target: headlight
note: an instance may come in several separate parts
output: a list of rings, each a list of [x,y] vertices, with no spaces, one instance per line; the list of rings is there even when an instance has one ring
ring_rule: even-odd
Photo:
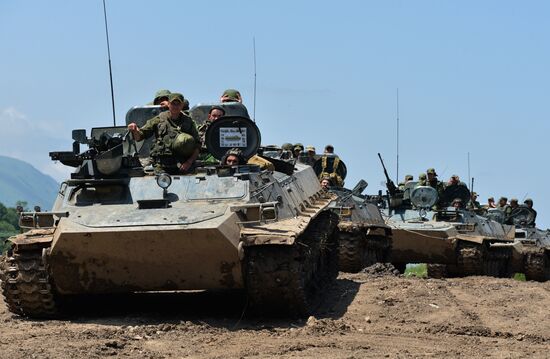
[[[161,173],[163,174],[158,175],[156,179],[156,181],[159,187],[163,188],[161,189],[166,189],[171,185],[172,181],[171,176],[165,173]]]

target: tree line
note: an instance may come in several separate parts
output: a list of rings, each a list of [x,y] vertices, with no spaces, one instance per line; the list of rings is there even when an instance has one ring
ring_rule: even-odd
[[[28,211],[27,202],[23,201],[18,201],[15,207],[6,207],[4,204],[0,203],[0,253],[3,253],[7,248],[5,241],[8,238],[19,233],[20,233],[19,220],[19,215],[16,208],[20,205],[24,211]]]

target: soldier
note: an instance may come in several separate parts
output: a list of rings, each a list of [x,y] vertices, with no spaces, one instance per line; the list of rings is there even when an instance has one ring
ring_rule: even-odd
[[[320,182],[322,189],[323,189],[327,192],[332,185],[331,181],[329,177],[323,177]]]
[[[296,143],[294,146],[293,151],[293,155],[295,159],[298,159],[303,151],[304,151],[304,147],[303,144],[299,143]]]
[[[225,110],[220,106],[212,106],[208,114],[207,121],[200,125],[198,129],[200,140],[201,138],[201,143],[204,148],[205,144],[204,141],[205,139],[205,135],[207,130],[212,122],[216,121],[216,120],[225,115]]]
[[[533,224],[531,225],[535,226],[535,222],[537,214],[537,211],[533,209],[533,200],[531,198],[527,198],[524,202],[525,205],[534,212]]]
[[[237,102],[242,103],[242,99],[241,95],[239,91],[234,89],[228,89],[223,92],[223,93],[220,98],[220,102],[222,103],[231,102]]]
[[[418,181],[416,186],[427,186],[427,178],[425,173],[420,173],[418,177]]]
[[[304,163],[308,165],[313,166],[317,159],[315,147],[314,147],[310,145],[306,147],[306,156],[303,160],[303,164]]]
[[[505,215],[505,217],[507,217],[511,214],[512,208],[508,205],[508,201],[507,197],[500,197],[497,208],[503,211]]]
[[[330,144],[329,144],[325,146],[324,153],[327,154],[334,154],[334,147]]]
[[[456,175],[452,175],[449,180],[448,185],[458,185],[460,182],[459,176],[455,174]]]
[[[455,198],[452,202],[452,207],[456,208],[454,209],[459,209],[463,208],[463,204],[462,199],[458,198]]]
[[[293,152],[292,154],[293,147],[291,143],[284,143],[281,147],[282,150],[280,158],[284,160],[288,160],[293,158]]]
[[[512,198],[510,201],[510,205],[512,212],[515,209],[519,207],[518,199],[516,198]]]
[[[225,166],[235,166],[240,165],[245,163],[245,160],[242,154],[242,151],[237,148],[233,148],[229,150],[228,150],[224,156],[223,158],[222,156],[221,164]]]
[[[488,201],[487,206],[485,206],[489,209],[492,208],[496,208],[494,197],[489,197],[487,201]]]
[[[158,90],[155,94],[154,100],[146,105],[159,105],[163,107],[168,107],[168,103],[169,103],[168,97],[171,93],[169,90],[165,89],[160,89],[162,90]]]
[[[414,179],[412,175],[408,174],[404,176],[404,181],[398,184],[398,188],[403,191],[405,188],[406,184],[410,182]]]
[[[481,204],[477,201],[478,195],[476,192],[472,192],[471,195],[470,200],[468,203],[468,208],[473,210],[480,209],[482,208]]]
[[[437,179],[437,174],[434,168],[430,168],[426,171],[427,179],[427,185],[428,185],[437,190],[438,195],[441,199],[441,196],[445,188],[443,187],[445,187],[443,183]]]
[[[156,171],[165,170],[169,172],[187,172],[192,166],[199,153],[200,143],[199,135],[193,120],[182,112],[184,105],[184,98],[182,94],[176,93],[170,93],[169,98],[168,111],[164,111],[157,116],[147,121],[145,125],[140,129],[135,123],[130,123],[128,126],[129,131],[133,134],[135,140],[138,141],[155,135],[156,140],[152,143],[150,154],[156,166]]]
[[[202,124],[198,127],[198,131],[201,143],[201,148],[199,158],[203,165],[215,165],[219,163],[219,162],[213,155],[209,153],[206,147],[205,140],[205,136],[208,129],[211,124],[215,121],[221,117],[225,115],[225,110],[220,106],[212,106],[208,114],[207,120]]]

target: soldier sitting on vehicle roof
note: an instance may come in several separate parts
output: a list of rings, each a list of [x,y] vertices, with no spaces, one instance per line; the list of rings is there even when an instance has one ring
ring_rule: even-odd
[[[428,185],[427,181],[427,177],[425,173],[420,173],[418,177],[418,181],[416,185],[417,186],[426,186]]]
[[[536,225],[535,222],[537,214],[537,211],[533,209],[533,201],[531,198],[527,198],[524,202],[524,203],[529,209],[533,211],[534,215],[532,224],[530,224],[534,227]]]
[[[398,185],[398,189],[402,191],[406,190],[405,189],[406,184],[413,181],[414,177],[412,175],[408,174],[409,175],[405,175],[404,180],[404,181],[399,183]]]
[[[241,95],[239,91],[234,89],[226,89],[220,97],[220,102],[223,103],[232,102],[236,102],[243,103]]]
[[[511,214],[512,210],[512,209],[508,203],[507,204],[508,200],[507,197],[500,197],[497,208],[503,211],[503,212],[506,218],[507,217]]]
[[[481,210],[482,208],[481,204],[477,201],[477,198],[478,196],[476,192],[473,192],[472,191],[470,200],[467,205],[467,208],[473,210]]]
[[[199,153],[200,143],[199,135],[193,120],[182,112],[184,105],[184,96],[178,93],[170,93],[169,98],[168,111],[164,111],[157,116],[147,121],[145,125],[140,129],[136,123],[130,123],[127,128],[133,135],[135,140],[139,141],[154,135],[156,140],[152,143],[150,154],[155,164],[155,168],[156,172],[166,171],[170,173],[184,173],[190,170]]]
[[[426,171],[427,179],[427,185],[437,190],[438,195],[440,198],[445,188],[443,182],[439,181],[437,178],[437,174],[434,168],[430,168]]]
[[[153,101],[148,103],[147,106],[156,105],[168,108],[167,107],[169,102],[168,97],[171,93],[172,92],[166,89],[161,89],[156,92]]]

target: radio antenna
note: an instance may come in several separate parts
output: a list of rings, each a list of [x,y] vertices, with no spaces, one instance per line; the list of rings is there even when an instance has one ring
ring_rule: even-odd
[[[396,105],[397,109],[397,116],[396,123],[397,121],[396,141],[396,183],[400,182],[399,181],[399,121],[400,123],[399,116],[399,90],[397,87],[397,101]]]
[[[255,37],[253,37],[253,50],[254,70],[254,79],[253,98],[253,120],[255,123],[256,103],[256,87],[257,81],[256,62],[256,54]]]
[[[470,174],[470,152],[468,152],[467,155],[468,174],[468,176],[470,187],[470,191],[473,191],[473,180]]]
[[[112,105],[113,121],[113,125],[116,127],[115,103],[114,96],[113,82],[112,73],[111,59],[110,50],[109,37],[107,20],[106,9],[105,0],[103,0],[104,17],[106,36],[108,55],[109,74],[110,78],[110,85],[111,93]]]

